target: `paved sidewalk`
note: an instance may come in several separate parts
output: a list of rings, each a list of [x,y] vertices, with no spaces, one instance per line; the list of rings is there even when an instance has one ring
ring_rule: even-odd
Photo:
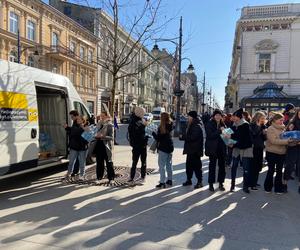
[[[59,181],[63,173],[38,174],[22,179],[1,188],[0,193],[0,249],[102,249],[106,250],[123,249],[159,250],[196,249],[273,249],[284,250],[300,248],[300,196],[296,191],[296,182],[291,183],[290,192],[286,195],[267,194],[262,191],[254,192],[246,196],[240,189],[241,178],[237,179],[239,187],[236,193],[222,192],[217,191],[213,194],[208,191],[207,185],[199,190],[195,190],[191,187],[182,187],[181,183],[185,180],[185,159],[182,155],[182,142],[176,142],[176,148],[174,154],[174,177],[175,185],[171,188],[158,190],[154,188],[159,178],[158,171],[150,175],[144,185],[131,188],[118,188],[78,185],[64,185]],[[115,161],[116,165],[130,166],[130,148],[125,145],[116,146]],[[148,167],[157,168],[157,155],[149,153],[148,162]],[[207,184],[208,161],[204,157],[204,183]],[[230,182],[228,178],[225,185],[228,191]],[[227,178],[231,175],[227,169]]]

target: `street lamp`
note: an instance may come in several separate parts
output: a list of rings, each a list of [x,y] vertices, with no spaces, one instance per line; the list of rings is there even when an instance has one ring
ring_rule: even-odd
[[[35,48],[34,46],[30,46],[25,48],[22,50],[21,51],[21,46],[20,33],[18,29],[17,34],[17,63],[21,63],[21,56],[23,52],[29,49],[31,49]],[[35,61],[36,61],[39,56],[40,56],[38,51],[36,49],[33,54]]]
[[[170,42],[176,45],[176,48],[178,48],[178,70],[177,83],[174,91],[174,95],[177,97],[176,118],[176,122],[175,127],[174,136],[179,136],[181,132],[180,129],[180,114],[181,102],[181,98],[184,93],[184,90],[181,90],[181,74],[182,54],[182,35],[183,37],[182,30],[182,17],[181,15],[180,22],[179,33],[179,37],[178,37],[171,39],[155,39],[155,43],[154,48],[153,46],[152,52],[155,57],[157,57],[159,53],[159,49],[157,44],[156,42],[159,41],[165,42]],[[194,71],[194,68],[191,62],[188,68],[188,72]],[[176,40],[179,39],[178,43],[173,40]]]

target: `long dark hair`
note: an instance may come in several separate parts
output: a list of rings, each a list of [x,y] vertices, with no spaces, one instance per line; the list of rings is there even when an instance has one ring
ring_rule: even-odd
[[[293,117],[289,122],[287,126],[288,129],[291,124],[296,125],[294,124],[300,124],[300,123],[299,123],[300,119],[298,115],[299,111],[300,113],[300,108],[297,108],[295,111],[295,113]],[[299,129],[300,129],[300,128],[296,128]]]
[[[170,117],[169,113],[164,112],[160,114],[162,115],[161,116],[159,130],[161,134],[166,134],[167,132],[167,125],[171,123],[172,122]]]

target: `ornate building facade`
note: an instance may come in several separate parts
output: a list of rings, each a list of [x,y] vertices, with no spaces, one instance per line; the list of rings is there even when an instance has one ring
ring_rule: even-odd
[[[283,4],[281,5],[275,5],[246,7],[242,9],[241,17],[237,22],[232,55],[232,61],[226,89],[225,104],[225,111],[231,112],[239,107],[243,107],[247,110],[252,113],[258,110],[264,110],[269,111],[282,109],[289,102],[299,105],[296,97],[300,95],[300,52],[299,48],[300,38],[300,4]],[[274,94],[279,89],[286,98],[279,100]],[[265,95],[257,95],[257,92],[267,88],[270,87],[270,91],[264,91]],[[255,101],[260,105],[252,106],[253,98],[257,98],[257,96],[261,97]]]
[[[38,0],[2,0],[0,8],[0,58],[6,60],[17,62],[57,73],[69,77],[92,113],[96,111],[97,99],[96,85],[97,73],[97,67],[95,63],[97,48],[98,38],[83,27],[54,8]]]
[[[171,104],[173,92],[170,87],[172,82],[172,76],[170,68],[160,62],[156,62],[148,67],[144,67],[151,61],[155,61],[154,55],[144,46],[140,45],[132,54],[133,55],[132,62],[120,70],[120,75],[127,75],[138,71],[139,73],[133,76],[121,78],[117,83],[116,87],[115,96],[116,104],[115,111],[120,117],[124,114],[129,114],[136,105],[144,106],[147,112],[151,112],[154,106],[163,106],[170,112],[173,104]],[[111,99],[112,76],[109,71],[102,66],[106,57],[105,52],[109,47],[105,38],[107,36],[105,33],[107,29],[113,30],[113,19],[102,10],[96,8],[92,8],[59,0],[49,0],[49,4],[93,32],[95,36],[99,37],[99,41],[97,47],[98,72],[97,89],[97,94],[98,112],[100,112],[103,103],[109,106]],[[123,28],[119,27],[118,30],[119,36],[117,41],[121,48],[128,43],[128,51],[131,45],[135,42]],[[143,70],[137,70],[140,68],[146,68]]]

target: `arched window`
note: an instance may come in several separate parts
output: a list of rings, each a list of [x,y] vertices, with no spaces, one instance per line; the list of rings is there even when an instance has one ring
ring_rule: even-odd
[[[16,62],[17,64],[18,60],[18,56],[16,51],[14,50],[12,50],[9,55],[9,61],[14,62]]]
[[[27,65],[31,67],[34,67],[35,63],[34,60],[34,56],[33,55],[29,55],[28,58]]]

